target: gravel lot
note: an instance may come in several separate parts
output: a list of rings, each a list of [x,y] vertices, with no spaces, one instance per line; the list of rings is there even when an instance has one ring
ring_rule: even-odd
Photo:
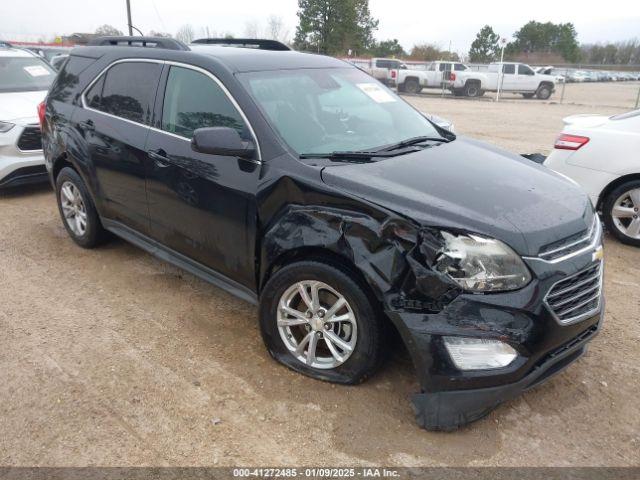
[[[494,466],[639,465],[640,442],[640,351],[637,346],[640,339],[640,251],[606,238],[606,323],[583,359],[546,384],[502,406],[485,419],[454,433],[430,433],[416,427],[408,398],[417,387],[407,355],[400,351],[376,377],[360,387],[335,386],[299,376],[271,360],[262,344],[253,307],[119,240],[91,252],[76,247],[66,236],[49,189],[42,187],[0,197],[0,433],[0,465],[84,466],[89,465],[281,465]],[[501,103],[427,97],[409,98],[422,109],[453,120],[458,132],[490,141],[517,152],[548,151],[562,125],[561,118],[574,113],[619,113],[624,108],[562,105],[531,100],[511,100]],[[597,98],[608,85],[579,85],[584,98]]]

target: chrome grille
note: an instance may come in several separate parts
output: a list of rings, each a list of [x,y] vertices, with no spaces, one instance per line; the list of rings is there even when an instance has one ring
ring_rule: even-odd
[[[594,213],[594,218],[592,224],[588,230],[583,232],[545,246],[540,253],[539,257],[547,261],[557,261],[562,258],[580,251],[580,250],[588,248],[597,240],[601,233],[601,225],[598,215]]]
[[[20,150],[23,151],[42,150],[42,141],[41,130],[38,125],[29,125],[24,128],[22,133],[19,138],[17,145]]]
[[[602,261],[590,267],[560,281],[554,284],[545,298],[545,302],[556,318],[562,324],[574,323],[592,316],[600,310],[602,285]]]

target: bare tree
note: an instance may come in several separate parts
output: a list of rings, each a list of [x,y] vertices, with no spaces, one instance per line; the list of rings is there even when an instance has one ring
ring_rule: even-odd
[[[195,32],[193,27],[189,24],[184,24],[186,25],[181,26],[179,30],[176,33],[176,39],[183,42],[188,44],[192,42],[195,36]]]
[[[112,26],[107,24],[104,24],[96,29],[95,33],[96,35],[105,36],[122,36],[123,32]]]
[[[288,39],[288,35],[289,33],[285,26],[283,18],[275,15],[271,15],[267,21],[267,31],[266,36],[271,39],[287,43]]]
[[[257,21],[251,20],[253,21],[247,21],[245,24],[244,36],[247,38],[257,38],[261,35],[259,35],[261,29],[259,24]]]
[[[172,36],[171,34],[166,32],[162,32],[151,30],[148,35],[152,37],[159,37],[168,38],[172,38]]]

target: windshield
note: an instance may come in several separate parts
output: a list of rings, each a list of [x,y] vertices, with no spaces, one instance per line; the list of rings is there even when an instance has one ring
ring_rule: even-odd
[[[421,136],[440,137],[439,133],[430,122],[399,97],[368,75],[355,68],[322,70],[308,69],[277,71],[254,72],[241,75],[241,80],[288,145],[299,154],[371,150],[381,146],[396,143],[409,138]]]
[[[54,70],[42,60],[36,57],[0,57],[0,93],[48,90],[56,74]]]

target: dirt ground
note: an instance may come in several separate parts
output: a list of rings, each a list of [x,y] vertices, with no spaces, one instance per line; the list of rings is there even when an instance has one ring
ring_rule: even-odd
[[[606,320],[601,334],[593,341],[586,355],[563,373],[538,388],[502,406],[486,418],[454,433],[431,433],[416,427],[408,396],[418,388],[407,354],[397,353],[379,374],[362,386],[344,387],[315,381],[292,372],[271,360],[261,342],[255,308],[119,240],[91,252],[77,247],[66,237],[50,189],[43,187],[0,196],[0,466],[170,465],[413,466],[624,466],[640,464],[640,276],[640,251],[606,238]],[[548,151],[562,125],[561,118],[574,113],[619,113],[624,108],[565,105],[527,100],[500,103],[430,97],[409,99],[421,108],[454,121],[458,132],[490,141],[517,152]],[[597,97],[599,85],[584,85],[589,97]]]

